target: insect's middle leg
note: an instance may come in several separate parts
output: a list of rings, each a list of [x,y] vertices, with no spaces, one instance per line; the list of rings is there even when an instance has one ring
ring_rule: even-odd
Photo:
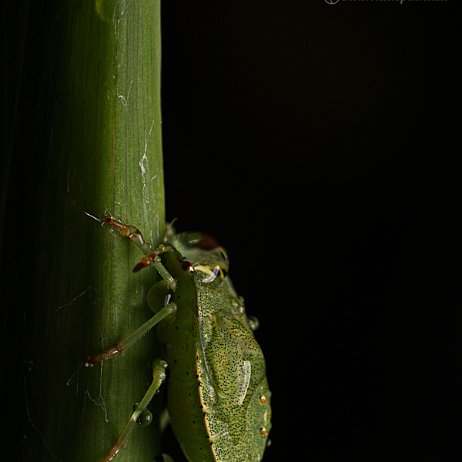
[[[85,367],[91,367],[97,363],[111,358],[120,353],[122,353],[129,348],[138,340],[157,324],[166,317],[172,314],[176,311],[177,307],[175,303],[169,303],[162,308],[150,319],[148,321],[115,345],[107,350],[97,355],[89,357],[85,363]]]
[[[159,389],[162,384],[165,380],[166,376],[165,370],[167,366],[167,362],[163,360],[158,360],[154,362],[153,369],[153,380],[145,395],[132,414],[129,420],[114,446],[110,450],[103,461],[104,462],[110,462],[117,456],[121,449],[125,447],[132,432],[135,427],[140,416],[147,407],[152,399]]]

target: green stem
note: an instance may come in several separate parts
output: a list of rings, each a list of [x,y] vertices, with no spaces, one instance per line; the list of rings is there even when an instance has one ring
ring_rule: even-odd
[[[24,460],[79,462],[98,462],[115,442],[130,417],[134,403],[140,401],[152,381],[151,364],[155,356],[154,339],[150,333],[124,354],[89,369],[81,367],[88,356],[102,351],[134,331],[150,317],[146,299],[148,289],[156,279],[155,271],[148,269],[133,275],[132,269],[141,256],[138,249],[119,236],[110,233],[90,216],[100,217],[109,213],[139,228],[147,240],[155,246],[160,242],[165,226],[161,133],[160,92],[160,0],[140,0],[135,2],[95,0],[96,2],[57,2],[49,21],[46,72],[42,80],[43,104],[51,108],[50,126],[44,127],[47,144],[43,150],[46,172],[40,195],[41,221],[35,229],[39,242],[38,259],[34,275],[33,309],[26,326],[29,344],[23,358],[32,366],[24,375],[25,404],[27,416],[24,432]],[[137,429],[116,461],[151,461],[159,450],[155,425]]]

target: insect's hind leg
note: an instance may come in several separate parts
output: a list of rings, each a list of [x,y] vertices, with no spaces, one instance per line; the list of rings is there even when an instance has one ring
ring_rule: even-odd
[[[136,426],[139,418],[161,386],[164,381],[165,381],[166,375],[167,362],[163,360],[156,360],[153,365],[153,380],[142,400],[136,407],[129,420],[114,446],[110,450],[102,462],[111,462],[126,445],[133,430]]]

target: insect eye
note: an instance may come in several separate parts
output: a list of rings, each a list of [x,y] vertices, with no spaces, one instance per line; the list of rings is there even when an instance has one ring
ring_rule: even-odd
[[[196,236],[193,238],[189,240],[189,245],[204,250],[208,250],[208,251],[216,249],[218,247],[220,247],[217,241],[211,236],[207,234],[203,233],[198,236]]]
[[[213,250],[219,247],[219,243],[211,236],[206,234],[204,234],[202,238],[203,239],[200,239],[198,243],[198,247],[204,250]]]

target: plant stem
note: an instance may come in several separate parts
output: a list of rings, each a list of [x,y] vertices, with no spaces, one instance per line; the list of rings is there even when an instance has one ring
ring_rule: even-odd
[[[98,462],[114,443],[128,420],[134,404],[142,398],[152,379],[152,361],[156,355],[154,337],[149,334],[124,354],[87,370],[81,366],[88,356],[101,352],[137,328],[151,316],[146,303],[147,292],[155,280],[155,272],[148,269],[134,275],[131,270],[140,257],[139,251],[126,240],[110,233],[92,218],[111,214],[139,228],[147,241],[155,245],[162,239],[165,221],[161,137],[160,88],[160,0],[140,0],[136,2],[95,0],[96,2],[55,2],[49,17],[45,72],[41,77],[42,109],[51,113],[42,125],[45,173],[39,194],[40,222],[34,228],[38,241],[38,256],[34,276],[32,308],[26,319],[25,329],[28,345],[23,358],[29,366],[23,376],[26,414],[23,459],[32,461]],[[135,429],[127,447],[118,456],[117,461],[151,461],[158,451],[155,425]]]

